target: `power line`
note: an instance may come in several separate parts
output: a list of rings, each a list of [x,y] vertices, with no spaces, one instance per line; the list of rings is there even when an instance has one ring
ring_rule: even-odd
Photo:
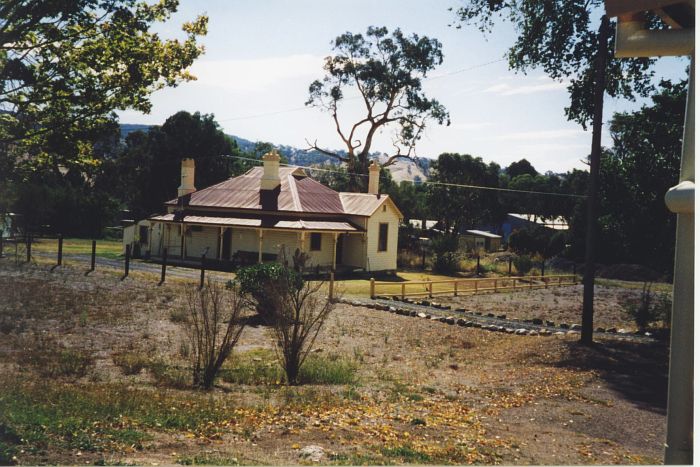
[[[417,184],[421,184],[452,187],[484,190],[516,193],[566,197],[586,199],[587,195],[581,195],[566,193],[544,192],[540,191],[522,190],[474,185],[460,184],[443,182],[427,181],[416,182],[415,180],[407,180],[406,182]],[[349,175],[353,175],[363,177],[367,177],[370,175],[358,173],[320,168],[308,166],[302,166],[293,164],[281,163],[280,165],[310,170]],[[249,161],[261,164],[262,160],[240,156],[223,155],[223,157]]]
[[[222,119],[217,119],[218,122],[224,122],[244,120],[271,116],[311,109],[312,107],[305,106],[301,107],[298,107],[263,113],[246,115]],[[507,60],[504,58],[499,59],[486,62],[469,67],[457,70],[428,78],[424,81],[430,81],[462,73]],[[353,96],[345,99],[348,100],[353,100],[360,99],[362,96]]]

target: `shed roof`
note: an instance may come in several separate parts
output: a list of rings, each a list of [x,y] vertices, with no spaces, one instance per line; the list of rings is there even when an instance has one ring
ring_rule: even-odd
[[[478,230],[467,230],[466,233],[469,234],[481,237],[497,239],[501,239],[501,236],[490,232]]]
[[[271,217],[246,218],[205,216],[186,215],[181,219],[176,219],[174,214],[151,216],[148,220],[163,222],[174,222],[188,224],[207,225],[227,227],[235,226],[240,227],[260,228],[285,230],[351,232],[358,232],[362,230],[347,222],[341,221],[327,221],[296,219],[282,219]]]

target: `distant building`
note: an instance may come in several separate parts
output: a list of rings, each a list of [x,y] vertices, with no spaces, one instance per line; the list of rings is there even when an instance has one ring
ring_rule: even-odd
[[[498,251],[501,247],[502,236],[490,232],[479,230],[468,230],[459,236],[459,248],[465,250],[491,252]]]

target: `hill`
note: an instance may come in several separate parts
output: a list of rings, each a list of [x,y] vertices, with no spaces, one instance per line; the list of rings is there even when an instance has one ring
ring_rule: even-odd
[[[327,155],[314,150],[310,151],[287,145],[278,145],[274,144],[275,148],[292,164],[303,166],[336,165],[340,165],[339,161]],[[419,157],[416,162],[412,160],[400,160],[388,167],[394,181],[397,183],[404,181],[413,181],[417,179],[423,181],[427,179],[428,172],[430,163],[430,159],[423,157]],[[136,131],[147,131],[152,125],[134,124],[120,124],[120,134],[122,139],[126,137],[129,133]],[[256,142],[234,135],[228,135],[236,142],[241,150],[245,152],[251,152],[255,149]],[[372,156],[382,162],[386,160],[387,156],[377,152],[372,154]]]

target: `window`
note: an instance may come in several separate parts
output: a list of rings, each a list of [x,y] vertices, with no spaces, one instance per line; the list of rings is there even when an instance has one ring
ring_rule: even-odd
[[[379,252],[387,251],[388,247],[388,223],[379,223],[379,231],[378,250]]]
[[[321,233],[311,233],[310,242],[310,250],[313,251],[320,251],[321,249]]]

